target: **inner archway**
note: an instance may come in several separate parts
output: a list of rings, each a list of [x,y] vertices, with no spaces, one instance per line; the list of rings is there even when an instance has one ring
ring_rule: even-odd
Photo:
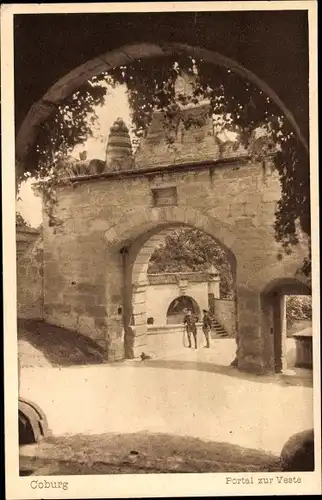
[[[296,297],[311,296],[311,288],[305,283],[292,277],[276,280],[270,283],[265,289],[262,294],[262,309],[265,320],[263,323],[266,328],[266,335],[264,339],[264,348],[268,365],[272,368],[275,373],[285,373],[304,364],[308,366],[312,363],[312,327],[304,330],[311,330],[302,333],[301,331],[294,335],[294,348],[288,334],[289,328],[287,314],[287,303],[290,297]],[[293,352],[289,352],[292,346]]]
[[[183,330],[183,318],[187,309],[191,309],[201,321],[203,308],[212,311],[214,315],[221,313],[223,308],[227,307],[227,302],[234,304],[232,309],[235,313],[235,290],[236,260],[232,252],[212,235],[208,235],[217,246],[225,257],[225,264],[224,271],[231,274],[231,286],[232,290],[230,302],[227,300],[221,301],[219,286],[220,275],[211,262],[207,262],[208,269],[203,274],[201,283],[197,278],[200,273],[185,271],[187,272],[152,274],[148,274],[149,262],[156,249],[160,248],[173,232],[177,235],[181,231],[191,231],[195,229],[191,224],[173,223],[168,222],[141,233],[127,248],[125,289],[124,300],[124,335],[125,357],[130,358],[137,357],[147,350],[147,340],[150,334],[159,335],[167,333],[167,340],[179,327],[181,334]],[[191,291],[194,285],[199,291],[199,300]],[[236,313],[231,319],[235,330]],[[212,309],[217,301],[216,310]]]

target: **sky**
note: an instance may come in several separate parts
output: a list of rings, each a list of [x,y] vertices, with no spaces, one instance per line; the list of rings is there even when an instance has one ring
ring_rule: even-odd
[[[80,152],[86,150],[88,154],[88,159],[95,158],[105,160],[105,150],[110,128],[118,117],[121,117],[130,129],[131,123],[130,110],[126,95],[126,89],[123,85],[113,89],[109,89],[105,101],[104,105],[96,108],[96,112],[98,116],[98,121],[95,127],[94,137],[89,138],[83,145],[79,145],[75,147],[72,155],[78,157]],[[38,227],[42,222],[42,210],[40,197],[36,196],[32,188],[34,181],[29,180],[21,184],[19,195],[21,200],[17,202],[17,209],[32,227]]]

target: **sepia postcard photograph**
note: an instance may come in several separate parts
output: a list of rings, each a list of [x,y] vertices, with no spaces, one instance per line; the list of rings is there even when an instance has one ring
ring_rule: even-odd
[[[6,498],[10,500],[90,498],[120,498],[321,494],[320,323],[317,74],[317,5],[315,1],[231,2],[3,4],[1,5],[2,162],[5,416],[5,448]]]

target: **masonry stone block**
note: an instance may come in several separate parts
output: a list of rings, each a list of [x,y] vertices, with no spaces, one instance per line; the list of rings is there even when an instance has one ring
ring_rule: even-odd
[[[76,314],[81,315],[85,312],[86,306],[82,303],[79,305],[75,305],[75,303],[72,304],[72,309]],[[75,302],[74,300],[73,302]]]
[[[262,193],[263,201],[266,202],[275,202],[279,200],[281,196],[281,194],[279,190],[277,190],[275,186],[263,190],[263,195]]]
[[[99,318],[103,316],[106,312],[106,308],[103,306],[96,306],[86,305],[85,308],[86,313],[90,315],[90,316],[94,318],[98,317]]]
[[[262,362],[261,357],[262,356],[250,356],[246,355],[248,356],[243,356],[239,358],[238,363],[237,365],[239,370],[243,371],[260,375],[261,374],[265,373],[265,369]]]
[[[89,307],[96,306],[96,305],[98,301],[96,296],[92,294],[88,293],[79,293],[78,296],[78,301],[83,304],[84,304],[84,308],[86,309]]]
[[[90,335],[93,340],[96,340],[96,338],[101,336],[101,332],[96,329],[95,325],[95,321],[93,317],[85,314],[81,314],[77,319],[77,328],[80,333],[84,335]]]
[[[95,328],[99,331],[105,331],[103,330],[107,328],[106,327],[107,321],[106,316],[101,316],[103,317],[96,316],[94,319]]]
[[[96,293],[97,289],[97,286],[89,283],[77,283],[76,286],[77,290],[81,293],[86,293],[90,294],[92,293]]]
[[[135,327],[136,327],[147,324],[146,323],[146,314],[144,310],[144,312],[140,312],[136,313],[137,312],[133,311],[134,323]],[[145,329],[144,331],[146,331]]]
[[[132,302],[133,306],[138,306],[142,304],[146,305],[146,299],[145,290],[144,293],[137,292],[133,294],[133,298]]]
[[[108,242],[112,242],[116,240],[117,240],[118,236],[116,229],[114,224],[112,224],[112,226],[107,230],[105,234],[105,238]]]
[[[134,316],[137,317],[140,315],[145,313],[146,311],[146,301],[139,303],[135,303],[133,304],[133,308]]]
[[[50,314],[45,314],[44,319],[50,324],[56,325],[65,328],[82,333],[80,329],[78,329],[78,320],[79,316],[75,313],[71,312],[67,314],[65,313],[58,312],[55,307]],[[86,331],[85,334],[86,336]]]
[[[108,356],[108,361],[118,361],[124,359],[125,353],[124,347],[123,343],[118,340],[119,341],[113,341],[109,343],[107,348]]]
[[[108,338],[113,339],[117,339],[121,338],[123,330],[122,320],[121,316],[112,313],[107,315],[107,329],[106,334]]]

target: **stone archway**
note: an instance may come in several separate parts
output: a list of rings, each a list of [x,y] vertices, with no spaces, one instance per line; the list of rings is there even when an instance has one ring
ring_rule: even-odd
[[[304,280],[293,277],[287,277],[273,280],[265,287],[261,294],[262,323],[263,333],[263,354],[268,368],[276,373],[283,373],[288,369],[286,356],[287,352],[286,313],[286,295],[310,295],[311,291],[310,287]]]
[[[167,233],[177,227],[194,227],[204,232],[216,240],[225,251],[233,273],[236,272],[237,263],[233,249],[236,236],[233,230],[226,224],[212,217],[205,215],[191,207],[183,208],[173,207],[152,208],[133,213],[132,217],[120,218],[105,234],[105,238],[109,244],[109,248],[121,252],[123,260],[123,320],[125,356],[129,358],[137,357],[144,350],[147,327],[146,302],[147,276],[148,263],[157,245],[163,240]]]
[[[292,113],[269,85],[249,70],[234,60],[215,52],[199,47],[194,47],[186,44],[172,43],[166,42],[158,45],[146,43],[121,47],[117,50],[106,53],[78,67],[63,77],[52,86],[43,97],[31,107],[18,132],[16,140],[16,157],[18,166],[23,163],[26,156],[36,140],[38,130],[41,125],[64,99],[92,77],[110,69],[124,65],[139,59],[160,58],[177,54],[185,54],[199,58],[211,64],[228,68],[233,72],[255,84],[275,102],[289,121],[307,151],[308,145]]]

